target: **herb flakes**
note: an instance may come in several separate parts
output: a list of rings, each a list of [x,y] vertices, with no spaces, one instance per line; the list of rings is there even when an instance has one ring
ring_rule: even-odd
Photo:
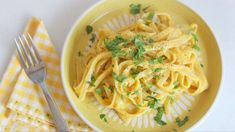
[[[165,121],[162,121],[162,117],[164,112],[164,108],[162,107],[158,107],[157,110],[158,111],[155,117],[154,116],[154,120],[160,125],[163,126],[167,124]]]
[[[107,119],[105,114],[100,114],[99,116],[101,120],[102,120],[107,123]]]
[[[155,99],[157,98],[150,96],[148,96],[146,97],[151,99],[151,101],[148,101],[148,104],[149,108],[153,109],[157,109],[159,107],[160,103],[160,99]]]
[[[179,81],[177,79],[174,83],[173,81],[173,87],[174,89],[178,87],[179,83]]]
[[[123,82],[126,78],[127,80],[127,77],[123,75],[119,75],[119,76],[114,72],[112,72],[112,75],[114,79],[120,82]]]
[[[130,4],[129,8],[130,6],[130,13],[134,15],[139,14],[141,9],[141,4]]]
[[[182,120],[178,117],[176,118],[176,122],[179,127],[181,127],[189,120],[188,116],[184,116],[186,117]]]
[[[86,31],[88,35],[89,34],[93,31],[93,27],[91,25],[87,25],[86,27]]]

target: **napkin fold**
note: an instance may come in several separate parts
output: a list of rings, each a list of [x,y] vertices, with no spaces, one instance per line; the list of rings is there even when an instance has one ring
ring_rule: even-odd
[[[55,129],[50,111],[43,94],[40,88],[30,80],[22,69],[19,63],[16,53],[14,53],[0,83],[0,131],[18,131],[22,130],[27,131],[36,131],[34,130],[43,131],[55,131]],[[47,71],[46,83],[53,98],[59,107],[62,114],[64,118],[67,122],[69,126],[70,130],[79,131],[87,131],[91,130],[76,114],[73,110],[68,101],[64,92],[61,81],[60,72],[60,58],[57,53],[51,41],[44,25],[42,21],[34,17],[32,17],[29,21],[25,31],[29,33],[32,37],[36,47],[39,51],[39,53],[46,65]]]

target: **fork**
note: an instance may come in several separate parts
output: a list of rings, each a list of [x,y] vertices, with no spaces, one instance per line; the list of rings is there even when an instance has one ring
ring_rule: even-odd
[[[45,83],[46,75],[46,66],[45,64],[40,57],[38,52],[31,37],[29,33],[26,34],[18,37],[18,39],[15,39],[16,48],[20,59],[20,63],[28,77],[30,79],[35,83],[39,85],[41,88],[43,92],[51,112],[55,123],[55,125],[58,131],[62,132],[69,131],[68,127],[59,110],[59,109],[54,101],[51,96],[47,87]]]

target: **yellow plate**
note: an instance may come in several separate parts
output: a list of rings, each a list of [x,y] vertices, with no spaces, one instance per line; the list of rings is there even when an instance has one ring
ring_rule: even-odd
[[[85,12],[77,21],[72,28],[66,40],[63,51],[62,60],[62,68],[61,66],[63,83],[66,94],[72,106],[79,116],[90,126],[95,130],[114,131],[153,131],[166,130],[171,131],[174,129],[181,131],[189,129],[204,116],[212,105],[218,93],[219,87],[221,81],[222,67],[220,52],[215,38],[206,23],[193,11],[184,5],[174,0],[106,0],[98,3]],[[159,127],[153,120],[153,114],[149,113],[143,116],[134,119],[125,125],[112,110],[105,109],[95,101],[91,99],[87,99],[83,102],[78,102],[77,97],[72,88],[76,76],[75,65],[75,61],[78,51],[83,51],[87,47],[89,38],[86,33],[85,29],[88,24],[92,24],[95,30],[96,30],[105,26],[116,28],[118,27],[115,21],[119,21],[119,26],[122,20],[124,25],[132,22],[134,19],[129,13],[129,5],[132,3],[138,3],[145,7],[151,5],[151,8],[163,12],[167,12],[173,17],[173,21],[177,24],[187,24],[196,23],[199,27],[198,31],[199,39],[199,43],[202,50],[202,56],[205,70],[209,84],[209,88],[199,96],[195,98],[185,96],[185,100],[183,101],[186,107],[190,107],[191,111],[183,111],[184,115],[189,116],[189,121],[182,127],[177,126],[174,121],[175,116],[180,116],[179,111],[175,110],[176,115],[172,114],[171,123],[163,127]],[[99,113],[106,113],[108,119],[108,123],[106,123],[99,118]]]

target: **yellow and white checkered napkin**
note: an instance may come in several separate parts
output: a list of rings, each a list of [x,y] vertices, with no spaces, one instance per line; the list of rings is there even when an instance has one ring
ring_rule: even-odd
[[[48,107],[44,97],[40,88],[35,84],[30,81],[25,73],[20,66],[18,59],[15,54],[14,54],[6,71],[0,84],[0,131],[18,131],[22,130],[35,131],[35,130],[42,131],[55,131],[55,128],[53,126],[53,121]],[[42,21],[32,18],[29,22],[26,31],[30,33],[34,40],[35,44],[39,51],[41,57],[46,64],[47,70],[47,77],[46,82],[50,92],[61,111],[63,116],[66,120],[68,124],[70,129],[76,131],[81,131],[90,130],[86,124],[79,118],[73,110],[68,101],[65,95],[64,91],[62,87],[60,73],[60,59],[53,45],[50,40],[47,32]]]

